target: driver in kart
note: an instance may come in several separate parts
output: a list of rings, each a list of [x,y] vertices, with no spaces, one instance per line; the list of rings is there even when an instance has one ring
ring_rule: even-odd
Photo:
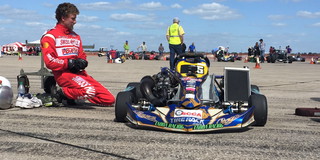
[[[41,47],[43,55],[43,58],[47,68],[51,69],[57,83],[61,88],[53,93],[52,97],[56,99],[60,104],[63,99],[80,100],[87,100],[95,104],[103,106],[111,106],[115,101],[114,96],[103,86],[89,75],[87,73],[85,69],[88,65],[87,57],[83,50],[82,43],[80,36],[73,31],[73,27],[76,23],[76,19],[79,11],[75,5],[70,3],[63,3],[58,5],[56,12],[57,23],[55,27],[44,34],[41,39]]]

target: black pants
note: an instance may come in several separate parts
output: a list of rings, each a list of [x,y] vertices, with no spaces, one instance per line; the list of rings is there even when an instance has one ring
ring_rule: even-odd
[[[182,46],[180,44],[176,45],[169,44],[170,54],[170,69],[174,70],[173,69],[175,68],[174,63],[174,61],[176,54],[178,55],[182,54]]]

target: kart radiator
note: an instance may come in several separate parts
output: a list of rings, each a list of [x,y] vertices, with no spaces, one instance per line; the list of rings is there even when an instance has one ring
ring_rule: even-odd
[[[237,102],[242,101],[247,102],[250,95],[251,88],[250,81],[249,69],[247,68],[237,68],[225,67],[224,72],[224,101],[234,102],[235,101]]]

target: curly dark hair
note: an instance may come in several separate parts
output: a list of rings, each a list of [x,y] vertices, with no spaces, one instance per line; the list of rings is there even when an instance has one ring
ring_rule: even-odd
[[[80,13],[76,6],[74,4],[70,3],[62,3],[60,4],[59,4],[57,8],[55,14],[56,12],[56,16],[55,16],[58,22],[60,22],[62,18],[62,17],[66,17],[70,14],[76,14],[78,15]]]

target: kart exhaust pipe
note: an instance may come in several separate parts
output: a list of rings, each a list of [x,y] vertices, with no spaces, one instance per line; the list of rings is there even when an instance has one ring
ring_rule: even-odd
[[[140,86],[141,91],[144,97],[154,105],[159,107],[166,106],[166,97],[156,97],[153,93],[152,89],[154,88],[156,83],[154,79],[150,76],[146,76],[142,78],[140,82],[141,85]]]

